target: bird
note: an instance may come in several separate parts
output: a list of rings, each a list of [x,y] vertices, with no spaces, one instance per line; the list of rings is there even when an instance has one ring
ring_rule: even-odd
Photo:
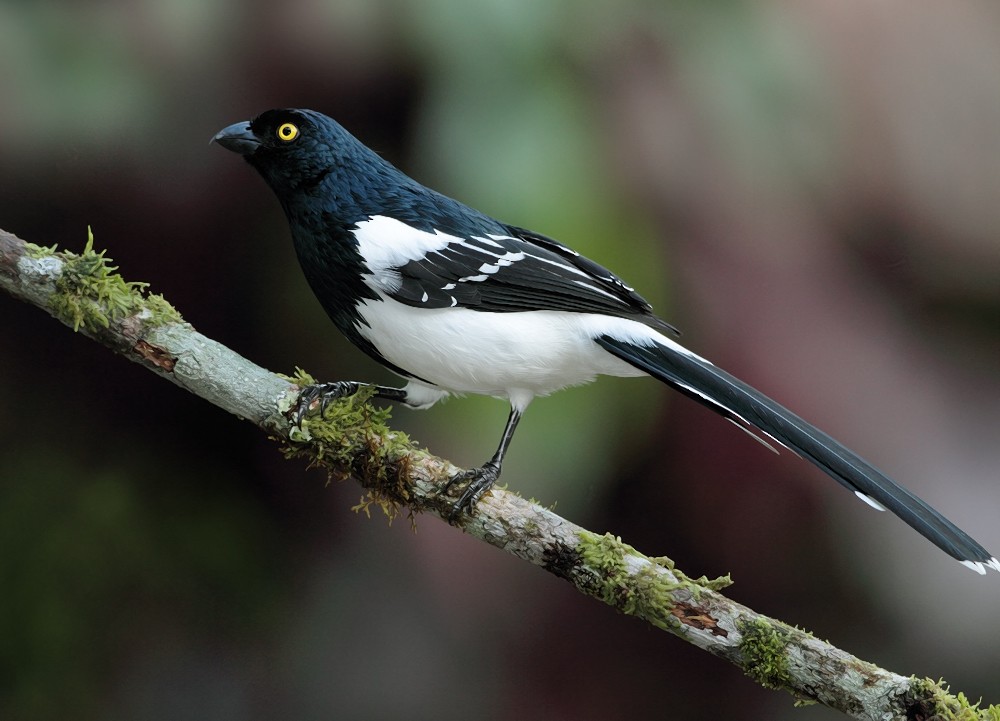
[[[372,150],[332,118],[310,109],[273,109],[221,129],[211,141],[242,156],[271,188],[283,209],[303,275],[335,326],[359,349],[407,382],[400,388],[347,380],[310,385],[301,390],[295,418],[299,424],[308,410],[372,385],[374,396],[422,410],[453,394],[481,394],[508,400],[510,411],[495,454],[484,465],[456,473],[440,491],[450,502],[454,486],[462,490],[451,506],[450,521],[474,511],[479,499],[496,483],[517,425],[533,399],[607,375],[625,377],[651,376],[730,420],[769,446],[774,442],[807,459],[876,510],[889,510],[950,556],[980,574],[1000,569],[997,558],[936,510],[838,441],[759,391],[679,344],[675,327],[655,315],[650,304],[613,272],[550,237],[494,218],[417,182]]]

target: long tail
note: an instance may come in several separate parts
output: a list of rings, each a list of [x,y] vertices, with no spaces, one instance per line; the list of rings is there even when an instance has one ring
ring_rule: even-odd
[[[712,409],[744,428],[751,426],[810,461],[875,508],[891,511],[941,549],[978,573],[985,574],[987,566],[1000,572],[1000,562],[981,545],[926,503],[899,485],[878,469],[811,424],[743,382],[669,340],[651,345],[639,345],[602,334],[594,340],[610,353]]]

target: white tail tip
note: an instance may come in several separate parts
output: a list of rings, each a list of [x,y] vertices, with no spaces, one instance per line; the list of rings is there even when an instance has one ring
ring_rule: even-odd
[[[1000,561],[995,557],[985,562],[980,562],[968,560],[959,561],[961,564],[981,575],[986,575],[986,568],[991,568],[999,572],[1000,572]]]
[[[871,497],[859,491],[855,491],[856,496],[863,501],[868,505],[876,510],[881,511],[886,511],[887,509],[881,504],[875,500]]]

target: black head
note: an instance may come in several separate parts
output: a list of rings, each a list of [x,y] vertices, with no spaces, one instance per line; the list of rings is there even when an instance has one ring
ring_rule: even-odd
[[[384,162],[364,146],[333,119],[311,110],[291,109],[276,109],[263,112],[252,120],[233,124],[219,132],[212,140],[227,149],[240,154],[258,170],[274,191],[281,198],[317,187],[331,173],[342,177]]]
[[[236,123],[220,131],[212,140],[227,149],[240,154],[260,173],[278,197],[292,226],[293,238],[302,230],[315,231],[318,223],[324,223],[324,232],[332,233],[331,223],[344,231],[364,218],[379,214],[391,216],[418,228],[453,233],[505,232],[497,222],[454,200],[425,187],[407,176],[364,145],[333,119],[312,110],[281,109],[266,111],[251,121]]]

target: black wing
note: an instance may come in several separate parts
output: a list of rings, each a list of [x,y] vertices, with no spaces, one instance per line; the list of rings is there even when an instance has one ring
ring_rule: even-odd
[[[397,301],[416,307],[435,308],[461,307],[490,312],[512,312],[548,310],[604,314],[630,318],[675,332],[673,328],[655,316],[649,303],[610,271],[551,238],[513,226],[501,226],[507,234],[487,233],[458,238],[441,248],[395,269],[399,276],[388,294]]]

